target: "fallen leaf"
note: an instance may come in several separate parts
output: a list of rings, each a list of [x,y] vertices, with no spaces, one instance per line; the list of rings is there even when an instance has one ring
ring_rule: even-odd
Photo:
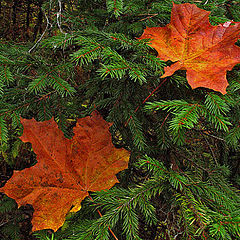
[[[98,113],[94,112],[91,117],[86,117],[78,120],[74,132],[75,136],[71,139],[65,138],[62,132],[53,119],[43,122],[38,122],[35,120],[20,119],[25,129],[20,139],[24,142],[31,142],[33,149],[37,156],[38,163],[32,167],[19,171],[15,171],[12,177],[3,188],[0,189],[10,197],[15,199],[19,205],[32,204],[34,211],[32,222],[33,226],[33,231],[52,228],[55,232],[64,222],[66,214],[70,211],[75,212],[79,210],[81,206],[81,201],[88,195],[88,191],[97,191],[111,188],[118,181],[115,174],[127,168],[130,154],[126,149],[116,149],[112,143],[109,128],[111,124],[104,121]]]
[[[209,16],[210,12],[200,9],[196,5],[187,3],[183,4],[173,4],[170,23],[164,27],[156,27],[146,28],[140,39],[150,39],[151,46],[156,49],[158,53],[158,57],[166,61],[170,60],[174,63],[169,67],[165,67],[165,73],[162,78],[170,76],[177,70],[187,70],[187,78],[188,82],[193,89],[199,87],[205,87],[225,94],[228,83],[226,77],[226,71],[232,69],[236,64],[240,63],[240,48],[234,44],[239,39],[240,26],[240,22],[233,24],[229,22],[216,26],[212,26],[209,22]]]

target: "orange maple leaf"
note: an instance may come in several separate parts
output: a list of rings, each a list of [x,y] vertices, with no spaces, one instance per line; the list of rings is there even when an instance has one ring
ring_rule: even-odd
[[[214,27],[210,24],[208,19],[210,12],[200,9],[196,5],[187,3],[178,5],[173,3],[170,23],[164,27],[156,27],[146,28],[140,39],[150,39],[151,46],[156,49],[158,53],[158,57],[166,61],[170,60],[174,62],[171,66],[165,68],[165,73],[162,78],[172,75],[176,71],[182,69],[187,70],[187,78],[188,82],[193,89],[199,87],[205,87],[225,94],[228,83],[226,77],[226,71],[232,69],[236,64],[240,63],[240,48],[234,44],[239,39],[240,26],[240,22],[234,24],[227,22]]]
[[[69,211],[74,212],[78,211],[81,206],[81,201],[88,195],[88,191],[97,191],[111,188],[118,181],[115,174],[127,168],[130,154],[126,149],[116,149],[112,143],[108,127],[112,124],[105,122],[98,113],[94,112],[91,117],[86,117],[78,120],[74,132],[75,136],[71,139],[65,138],[62,132],[53,119],[43,122],[38,122],[32,118],[32,120],[20,119],[25,129],[20,139],[24,142],[31,142],[33,149],[37,156],[38,163],[32,167],[19,171],[15,171],[12,177],[3,188],[0,189],[10,197],[15,199],[19,205],[32,204],[34,211],[32,222],[33,226],[33,231],[49,228],[55,231],[64,223],[65,217]]]

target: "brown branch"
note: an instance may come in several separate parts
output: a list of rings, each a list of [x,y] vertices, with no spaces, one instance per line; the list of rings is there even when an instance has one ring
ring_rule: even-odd
[[[138,107],[134,110],[135,114],[143,103],[144,104],[157,90],[166,82],[167,78],[165,78],[151,93],[146,97],[140,105],[138,105]],[[126,120],[125,127],[126,127],[132,118],[133,116],[132,114],[127,121]]]
[[[29,50],[28,52],[31,53],[31,52],[41,41],[48,29],[52,27],[52,24],[51,24],[47,15],[44,11],[42,14],[41,3],[39,3],[39,14],[38,19],[39,17],[38,21],[39,21],[40,32],[41,32],[42,16],[44,13],[46,20],[47,23],[45,29],[38,40],[37,41]],[[34,40],[36,37],[36,36],[34,36]],[[37,32],[35,34],[37,35]],[[37,29],[35,30],[37,31]]]
[[[114,233],[108,225],[108,228],[115,240],[119,240],[118,239]],[[101,218],[102,216],[102,212],[101,214],[100,210],[97,209],[97,211],[100,216]],[[93,201],[92,197],[90,195],[87,197],[89,197],[91,201]]]
[[[176,150],[175,151],[176,155],[178,155],[185,159],[193,164],[197,167],[203,170],[209,174],[212,172],[210,170],[205,168],[200,165],[199,165],[194,161],[191,159],[180,153]]]
[[[197,129],[193,128],[194,131],[198,131],[199,133],[199,131],[203,134],[210,137],[214,138],[218,140],[226,142],[225,141],[224,139],[214,135],[208,133],[203,129]]]
[[[199,133],[203,136],[203,137],[209,148],[212,156],[216,164],[217,166],[218,164],[216,157],[212,148],[209,142],[206,137],[202,134],[202,132]]]
[[[140,20],[139,21],[139,22],[142,21],[152,18],[158,15],[158,13],[156,14],[151,14],[151,15]]]

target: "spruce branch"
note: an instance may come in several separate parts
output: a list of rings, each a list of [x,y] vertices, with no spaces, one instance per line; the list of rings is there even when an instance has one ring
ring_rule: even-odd
[[[108,228],[115,240],[119,240],[118,239],[114,233],[108,225]],[[97,211],[98,212],[100,217],[102,217],[102,214],[98,208]],[[94,201],[90,195],[89,196],[90,200],[93,201]]]

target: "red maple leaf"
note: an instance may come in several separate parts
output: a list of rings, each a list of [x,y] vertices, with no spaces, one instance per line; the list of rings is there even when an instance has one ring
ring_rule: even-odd
[[[169,67],[165,67],[165,73],[162,78],[172,75],[176,71],[182,69],[187,70],[187,78],[188,82],[193,89],[199,87],[206,87],[225,94],[228,83],[226,77],[226,71],[232,69],[236,64],[240,63],[240,48],[234,44],[239,39],[240,26],[240,22],[233,24],[229,22],[216,26],[212,26],[209,22],[209,16],[210,12],[200,9],[196,5],[187,3],[178,5],[173,3],[170,23],[164,27],[156,27],[146,28],[140,39],[150,39],[151,46],[156,49],[158,53],[158,57],[166,61],[170,60],[174,63]]]
[[[71,139],[65,138],[62,132],[53,119],[43,122],[38,122],[33,119],[32,120],[20,119],[25,129],[20,139],[24,142],[31,142],[33,149],[37,156],[38,163],[32,167],[19,171],[15,171],[12,177],[3,188],[0,189],[10,197],[15,199],[19,205],[32,204],[34,211],[32,223],[33,225],[33,231],[49,228],[56,230],[64,223],[65,217],[70,210],[74,212],[79,210],[81,206],[81,201],[88,195],[88,191],[97,191],[111,188],[118,181],[115,174],[127,168],[130,153],[124,149],[116,149],[112,143],[109,128],[110,124],[103,120],[101,116],[95,111],[91,117],[86,117],[78,120],[74,132],[75,136]]]

